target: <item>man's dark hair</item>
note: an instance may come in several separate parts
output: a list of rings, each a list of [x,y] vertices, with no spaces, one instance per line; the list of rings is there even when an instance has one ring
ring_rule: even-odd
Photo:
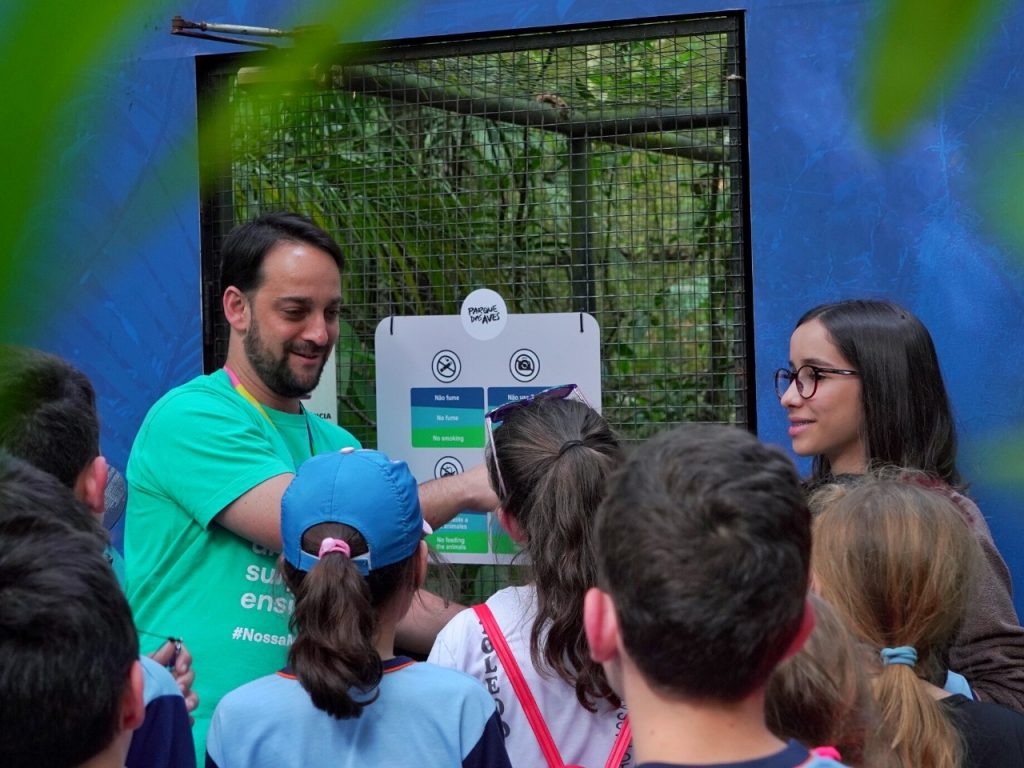
[[[96,522],[83,508],[80,515],[67,513],[79,502],[56,478],[12,457],[0,455],[0,613],[0,766],[69,768],[81,764],[105,749],[116,735],[124,690],[140,649],[129,608],[103,553],[103,539]]]
[[[267,253],[279,242],[295,242],[308,244],[329,254],[338,266],[340,272],[344,266],[344,259],[341,249],[333,237],[309,218],[298,213],[284,212],[269,212],[236,226],[226,237],[221,248],[221,269],[220,282],[222,290],[233,285],[245,294],[259,288],[263,280],[262,266]]]
[[[37,350],[12,346],[0,346],[0,448],[55,476],[68,487],[73,487],[82,470],[99,455],[99,427],[94,389],[86,376],[61,358]]]
[[[655,436],[635,449],[611,477],[608,492],[597,514],[597,543],[600,585],[614,598],[625,649],[650,686],[677,698],[731,703],[742,699],[765,682],[800,628],[807,593],[810,550],[810,517],[795,469],[783,452],[763,445],[749,433],[729,426],[685,425]]]

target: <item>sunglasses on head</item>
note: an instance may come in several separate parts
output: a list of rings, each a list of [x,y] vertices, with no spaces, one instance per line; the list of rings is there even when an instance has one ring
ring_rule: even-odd
[[[549,388],[518,400],[503,404],[485,414],[485,428],[488,442],[497,477],[499,494],[502,499],[507,495],[498,460],[493,434],[493,427],[503,422],[512,414],[526,407],[532,403],[544,400],[564,400],[572,398],[577,399],[584,403],[590,405],[576,384],[568,384]]]

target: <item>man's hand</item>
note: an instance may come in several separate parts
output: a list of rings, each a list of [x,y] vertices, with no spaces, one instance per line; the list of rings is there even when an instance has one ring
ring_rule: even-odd
[[[195,710],[199,702],[198,695],[191,689],[195,679],[195,672],[192,668],[192,655],[181,640],[169,640],[158,649],[150,654],[150,658],[169,669],[185,699],[186,710],[190,713]]]
[[[484,512],[492,511],[498,506],[498,498],[490,486],[486,466],[481,463],[462,473],[428,481],[419,485],[419,497],[424,517],[435,530],[448,522],[456,515],[465,510]]]

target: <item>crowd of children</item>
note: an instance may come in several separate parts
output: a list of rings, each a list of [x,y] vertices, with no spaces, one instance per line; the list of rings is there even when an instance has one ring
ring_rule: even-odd
[[[218,702],[204,743],[207,766],[581,766],[781,768],[995,768],[1024,765],[1024,635],[1013,607],[1008,570],[958,472],[953,418],[932,339],[912,313],[887,301],[846,301],[815,308],[801,317],[791,337],[789,363],[774,375],[795,453],[813,458],[812,478],[802,483],[787,456],[739,427],[684,424],[627,447],[575,386],[564,385],[488,413],[485,461],[501,524],[522,548],[533,578],[457,615],[438,635],[426,663],[396,652],[395,630],[418,598],[427,568],[426,524],[414,479],[405,463],[361,448],[322,453],[302,463],[280,501],[281,578],[293,601],[286,667],[237,688]],[[194,763],[187,711],[196,705],[188,647],[159,648],[157,664],[143,656],[99,521],[105,476],[91,385],[64,361],[34,351],[4,349],[0,377],[0,636],[0,765],[188,766]],[[199,677],[218,659],[196,659]]]

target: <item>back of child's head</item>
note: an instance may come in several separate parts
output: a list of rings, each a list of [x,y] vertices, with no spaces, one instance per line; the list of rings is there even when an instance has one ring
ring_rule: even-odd
[[[784,739],[794,739],[809,747],[830,746],[837,748],[845,765],[875,768],[882,764],[881,750],[874,735],[879,718],[870,689],[871,674],[877,665],[830,605],[813,593],[809,598],[815,614],[815,627],[798,653],[780,663],[770,678],[765,701],[766,723],[773,733]]]
[[[99,426],[96,410],[94,389],[86,376],[61,358],[32,349],[0,345],[0,447],[55,476],[68,487],[73,487],[78,476],[99,453]]]
[[[586,403],[570,399],[537,399],[511,412],[494,432],[494,453],[487,462],[493,488],[499,493],[501,507],[521,531],[523,548],[529,557],[537,592],[537,615],[531,633],[531,653],[535,667],[547,667],[576,688],[577,697],[583,706],[593,710],[595,701],[602,698],[618,706],[618,700],[608,685],[602,667],[591,660],[583,631],[583,594],[597,582],[593,537],[593,517],[604,494],[607,477],[621,459],[620,443],[605,419]],[[500,483],[494,461],[500,462]]]
[[[130,610],[103,553],[104,541],[97,522],[83,509],[68,515],[79,503],[57,479],[17,459],[0,455],[0,606],[0,759],[0,765],[66,767],[79,765],[105,750],[118,734],[123,703],[130,672],[138,657],[138,642]]]
[[[814,523],[815,543],[813,561],[816,588],[846,620],[850,627],[884,662],[873,686],[885,733],[902,765],[959,766],[960,740],[955,729],[919,678],[941,688],[948,668],[948,652],[956,637],[982,560],[981,548],[948,494],[898,479],[865,477],[860,482],[829,490],[830,500],[822,505]]]
[[[289,651],[290,667],[317,707],[337,718],[359,717],[364,707],[375,700],[383,666],[374,642],[384,610],[395,622],[407,610],[418,583],[419,553],[423,532],[429,532],[421,513],[416,482],[405,463],[391,460],[377,451],[362,450],[319,455],[302,464],[282,500],[282,572],[296,603],[290,626],[296,637]]]
[[[674,698],[729,703],[740,701],[763,686],[800,631],[805,609],[810,551],[810,518],[794,466],[779,449],[768,447],[743,430],[726,426],[684,425],[653,437],[633,451],[612,477],[596,523],[600,586],[613,597],[625,650],[650,687]]]
[[[107,532],[87,507],[74,496],[72,491],[53,476],[19,457],[13,456],[0,447],[0,524],[5,525],[8,531],[29,529],[38,524],[64,524],[73,530],[89,537],[101,553],[109,541]]]

